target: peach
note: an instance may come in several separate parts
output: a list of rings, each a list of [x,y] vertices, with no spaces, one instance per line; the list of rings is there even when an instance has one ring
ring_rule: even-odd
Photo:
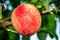
[[[14,27],[19,34],[26,36],[32,35],[38,31],[41,25],[41,16],[38,10],[34,5],[30,4],[21,4],[17,6],[18,7],[14,9],[12,13],[11,20]]]

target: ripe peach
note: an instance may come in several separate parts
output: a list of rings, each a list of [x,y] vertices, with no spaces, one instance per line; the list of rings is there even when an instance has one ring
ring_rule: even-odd
[[[16,8],[13,10],[11,18],[12,23],[17,32],[22,35],[27,36],[31,35],[37,32],[41,25],[41,16],[38,10],[34,5],[30,4],[22,4],[20,5]]]

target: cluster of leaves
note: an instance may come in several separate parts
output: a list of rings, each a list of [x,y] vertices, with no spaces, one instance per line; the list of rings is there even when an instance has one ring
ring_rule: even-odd
[[[60,13],[58,13],[58,11],[59,9],[55,10],[54,10],[51,15],[51,11],[50,13],[43,14],[41,13],[42,22],[41,27],[37,33],[38,38],[41,40],[45,40],[47,35],[47,33],[49,33],[51,38],[55,37],[57,40],[58,40],[58,38],[55,32],[56,27],[56,23],[55,18],[56,16],[60,18]],[[60,2],[53,0],[23,0],[23,2],[21,3],[30,3],[36,6],[40,12],[44,11],[45,10],[49,10],[50,6],[51,3],[55,3],[57,7],[60,3]],[[18,33],[14,33],[6,30],[5,29],[1,30],[3,29],[0,29],[0,40],[19,40],[19,34]],[[11,16],[12,10],[10,12],[7,8],[6,11],[3,7],[2,16],[3,20],[4,19],[8,17],[9,16]],[[13,7],[13,9],[17,7],[20,3],[20,0],[10,0],[10,5],[14,6]],[[22,40],[29,40],[31,38],[29,37],[24,36],[23,35]],[[15,30],[12,25],[7,27],[9,28],[7,29]],[[10,19],[4,22],[5,23],[10,22],[12,20]],[[6,1],[2,0],[5,1],[3,3]],[[8,5],[9,5],[9,4],[8,3]],[[21,0],[21,1],[22,1],[22,0]]]
[[[13,33],[15,32],[8,31],[5,29],[0,29],[0,40],[19,40],[19,34],[17,33]],[[7,17],[11,16],[12,10],[7,9],[9,8],[5,9],[5,6],[3,5],[2,16],[1,15],[2,19],[8,18]],[[13,9],[17,7],[20,3],[20,0],[10,0],[10,3],[8,4],[6,4],[8,6],[8,5],[12,5],[13,7]],[[8,26],[7,29],[15,30],[12,25],[10,26]],[[10,22],[12,20],[10,19],[4,22],[5,23]],[[4,5],[6,3],[5,2],[5,0],[3,0],[3,3]],[[17,2],[17,3],[16,4],[16,2]]]

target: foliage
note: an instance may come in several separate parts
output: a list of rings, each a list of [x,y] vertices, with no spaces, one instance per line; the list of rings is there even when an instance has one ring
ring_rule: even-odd
[[[40,40],[45,40],[47,35],[47,33],[50,34],[50,36],[52,39],[54,37],[56,38],[56,40],[58,40],[58,38],[56,34],[55,29],[56,29],[56,21],[55,21],[55,17],[57,17],[60,18],[60,12],[59,11],[60,9],[56,9],[52,12],[52,15],[50,11],[49,13],[42,14],[42,11],[44,11],[44,10],[49,10],[50,9],[50,5],[51,3],[55,3],[56,7],[59,6],[60,3],[60,1],[57,0],[56,2],[55,0],[23,0],[23,3],[30,3],[34,5],[37,7],[41,14],[41,18],[42,18],[42,24],[41,24],[41,27],[37,33],[38,37]],[[18,33],[11,32],[4,29],[0,29],[0,40],[19,40],[19,34]],[[13,10],[5,9],[4,7],[2,12],[2,14],[1,14],[1,11],[0,11],[0,19],[2,18],[2,19],[4,19],[12,15],[11,14]],[[13,6],[13,9],[16,8],[20,4],[20,1],[22,1],[22,0],[10,0],[10,3],[9,4],[7,4],[7,7],[8,5],[12,5]],[[28,37],[24,36],[22,37],[22,40],[29,40],[30,37],[29,36]],[[12,24],[11,26],[8,26],[8,29],[10,29],[15,31],[15,29],[13,28]],[[11,19],[8,20],[4,22],[5,24],[7,21],[9,22],[11,21]],[[3,3],[5,3],[5,1],[3,0]],[[1,16],[1,15],[3,15]],[[1,9],[0,9],[1,10]],[[60,19],[59,19],[60,20]]]

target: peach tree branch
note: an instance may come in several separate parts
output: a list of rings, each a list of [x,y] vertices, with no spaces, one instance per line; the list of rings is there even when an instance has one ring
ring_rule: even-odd
[[[56,8],[43,11],[42,10],[42,14],[46,14],[45,13],[53,11],[55,9],[60,9],[60,6],[56,7]],[[6,23],[8,24],[3,24],[0,26],[5,27],[6,27],[10,25],[12,25],[12,23],[10,22]],[[3,20],[0,20],[1,24],[2,23],[11,18],[10,16],[5,19]]]

